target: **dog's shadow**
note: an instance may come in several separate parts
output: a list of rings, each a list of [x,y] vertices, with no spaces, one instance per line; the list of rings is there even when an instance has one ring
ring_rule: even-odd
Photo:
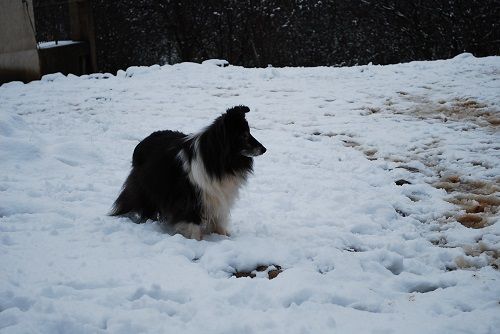
[[[149,219],[145,220],[141,219],[139,215],[135,213],[130,213],[121,217],[120,218],[121,223],[132,223],[135,225],[139,225],[148,230],[162,234],[166,234],[172,236],[178,235],[188,240],[198,241],[199,240],[186,238],[176,230],[172,225],[167,222],[158,221]],[[216,234],[215,232],[210,234],[204,234],[202,241],[215,242],[219,242],[225,240],[227,240],[231,237],[224,235]]]
[[[200,241],[215,242],[219,242],[225,240],[227,240],[231,237],[227,236],[214,233],[208,234],[204,234],[202,240],[190,239],[185,237],[177,231],[176,231],[174,227],[166,222],[161,222],[157,221],[147,220],[143,226],[148,226],[152,230],[158,233],[162,234],[166,234],[172,236],[178,236],[187,240]]]

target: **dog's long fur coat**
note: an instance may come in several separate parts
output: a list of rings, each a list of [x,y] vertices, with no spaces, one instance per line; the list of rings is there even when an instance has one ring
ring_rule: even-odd
[[[253,167],[253,157],[264,153],[267,149],[251,135],[245,116],[249,109],[244,106],[238,106],[228,110],[209,126],[197,134],[187,135],[180,132],[167,130],[155,132],[140,142],[135,148],[132,159],[132,169],[124,184],[121,192],[114,204],[111,215],[128,216],[140,224],[148,219],[162,221],[174,227],[174,231],[182,234],[186,237],[200,240],[204,234],[215,233],[228,235],[227,227],[230,209],[238,195],[238,191],[245,182]]]

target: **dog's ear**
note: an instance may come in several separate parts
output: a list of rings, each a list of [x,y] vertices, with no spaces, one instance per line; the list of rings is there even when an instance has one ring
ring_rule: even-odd
[[[226,113],[232,115],[232,114],[236,115],[238,114],[243,116],[244,118],[244,114],[249,112],[250,110],[247,106],[239,105],[241,106],[236,106],[231,108],[226,111]]]

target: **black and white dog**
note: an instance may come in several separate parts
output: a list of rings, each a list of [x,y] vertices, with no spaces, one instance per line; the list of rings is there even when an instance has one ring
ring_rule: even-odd
[[[209,126],[197,134],[187,135],[180,132],[167,130],[154,132],[139,143],[133,152],[131,172],[126,180],[110,214],[116,216],[127,216],[140,224],[149,219],[168,223],[174,230],[188,238],[201,239],[204,234],[214,233],[228,235],[227,227],[230,209],[237,197],[239,188],[244,184],[253,167],[253,157],[264,153],[267,149],[252,136],[244,114],[250,111],[247,106],[237,106],[228,110]]]

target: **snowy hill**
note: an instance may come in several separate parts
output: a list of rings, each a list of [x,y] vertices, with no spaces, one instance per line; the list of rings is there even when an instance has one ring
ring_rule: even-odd
[[[500,57],[476,58],[465,53],[451,60],[380,66],[363,66],[347,68],[279,68],[251,69],[215,66],[212,62],[131,68],[114,75],[100,74],[79,77],[51,75],[31,84],[11,83],[0,86],[0,333],[485,333],[496,333],[500,325],[499,221],[500,167]],[[134,225],[130,220],[106,216],[128,172],[133,149],[140,140],[156,129],[175,129],[187,132],[197,132],[230,106],[245,104],[253,110],[247,116],[254,136],[266,146],[269,152],[255,159],[255,170],[231,214],[231,238],[212,236],[200,242],[165,233],[157,224]],[[270,281],[266,272],[279,267],[283,271]],[[237,276],[254,271],[259,266],[264,266],[255,278]]]

